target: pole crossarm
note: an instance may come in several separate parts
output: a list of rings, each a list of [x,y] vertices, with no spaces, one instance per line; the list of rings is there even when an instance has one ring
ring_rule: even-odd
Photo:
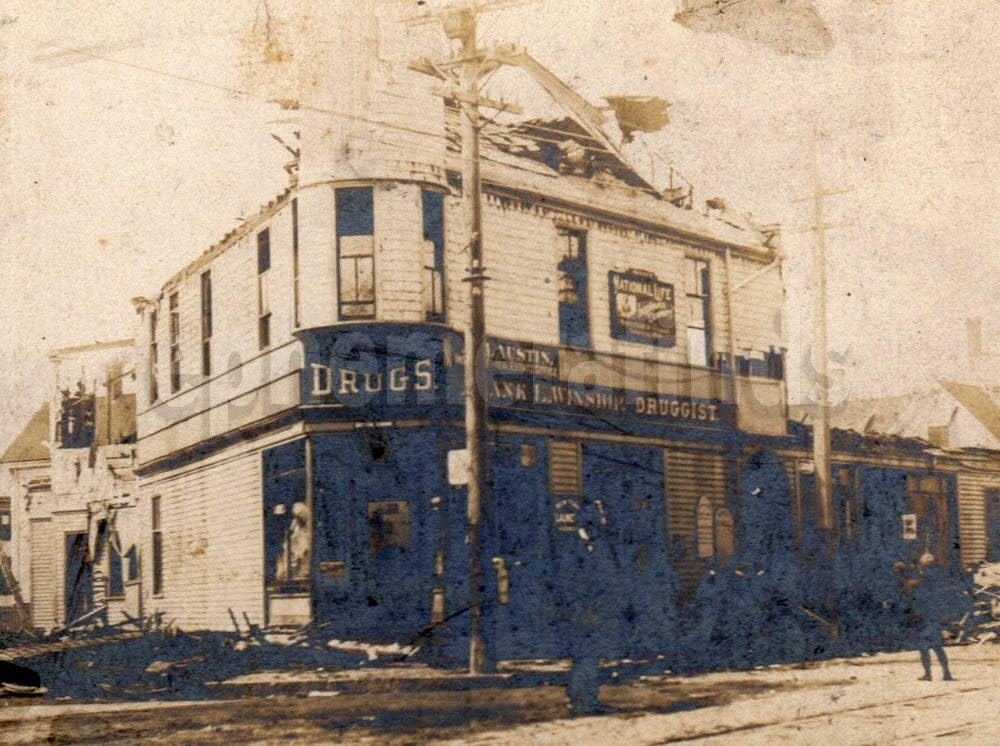
[[[812,202],[816,198],[817,194],[822,198],[849,193],[854,191],[854,186],[847,186],[843,187],[830,189],[819,189],[818,192],[791,199],[790,202],[795,203]]]

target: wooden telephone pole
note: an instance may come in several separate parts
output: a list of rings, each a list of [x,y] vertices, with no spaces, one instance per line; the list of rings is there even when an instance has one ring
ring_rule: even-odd
[[[846,224],[827,224],[825,216],[825,201],[828,197],[849,192],[852,188],[824,189],[819,163],[819,139],[829,133],[814,128],[811,138],[810,155],[812,194],[792,202],[811,202],[813,210],[812,224],[809,230],[814,234],[812,258],[814,283],[813,300],[813,326],[814,352],[818,347],[818,353],[812,356],[817,364],[816,373],[819,392],[814,408],[813,427],[813,456],[815,492],[819,510],[819,524],[826,534],[828,543],[832,542],[834,533],[834,510],[831,486],[831,448],[829,415],[830,405],[830,384],[828,359],[827,316],[826,244],[826,231]]]
[[[484,72],[497,66],[477,49],[477,14],[483,10],[495,10],[527,4],[538,0],[502,0],[486,3],[476,0],[466,0],[438,14],[415,19],[410,23],[419,23],[440,18],[447,36],[459,42],[458,56],[440,64],[424,61],[410,65],[414,69],[449,82],[448,95],[458,103],[461,112],[462,200],[470,260],[466,281],[469,286],[469,317],[465,340],[465,375],[464,386],[466,449],[468,456],[467,513],[467,533],[469,573],[469,674],[482,674],[491,664],[489,641],[482,624],[481,588],[483,584],[482,539],[483,507],[489,501],[490,485],[487,470],[487,422],[484,288],[488,279],[483,262],[482,189],[480,167],[480,104],[495,105],[481,97],[479,91]]]

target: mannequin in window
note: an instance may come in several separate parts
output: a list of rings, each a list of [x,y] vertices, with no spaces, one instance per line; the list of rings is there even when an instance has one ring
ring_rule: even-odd
[[[277,580],[282,582],[308,580],[311,559],[310,520],[310,510],[304,501],[298,501],[293,504],[290,523],[286,532],[282,550],[277,559],[275,576]]]

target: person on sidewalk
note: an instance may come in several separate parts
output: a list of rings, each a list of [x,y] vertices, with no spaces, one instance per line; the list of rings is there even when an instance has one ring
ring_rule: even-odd
[[[613,712],[613,708],[601,703],[598,698],[599,674],[599,660],[604,647],[603,634],[606,621],[603,617],[605,584],[610,576],[610,558],[605,528],[606,521],[600,503],[584,497],[576,513],[573,533],[564,533],[562,585],[566,592],[563,600],[570,617],[569,642],[572,664],[566,688],[571,712],[576,715]]]
[[[949,599],[952,595],[947,580],[941,568],[936,565],[934,555],[926,551],[919,559],[919,575],[912,589],[912,619],[914,626],[915,640],[925,674],[919,680],[928,681],[932,680],[930,651],[934,652],[942,669],[944,681],[953,681],[944,647],[942,633],[949,619]]]

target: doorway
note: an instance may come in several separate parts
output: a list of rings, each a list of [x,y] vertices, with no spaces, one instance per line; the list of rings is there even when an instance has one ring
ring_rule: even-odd
[[[65,556],[66,560],[64,597],[65,623],[68,625],[84,616],[93,610],[93,569],[88,557],[88,548],[87,533],[66,533],[65,538]]]

